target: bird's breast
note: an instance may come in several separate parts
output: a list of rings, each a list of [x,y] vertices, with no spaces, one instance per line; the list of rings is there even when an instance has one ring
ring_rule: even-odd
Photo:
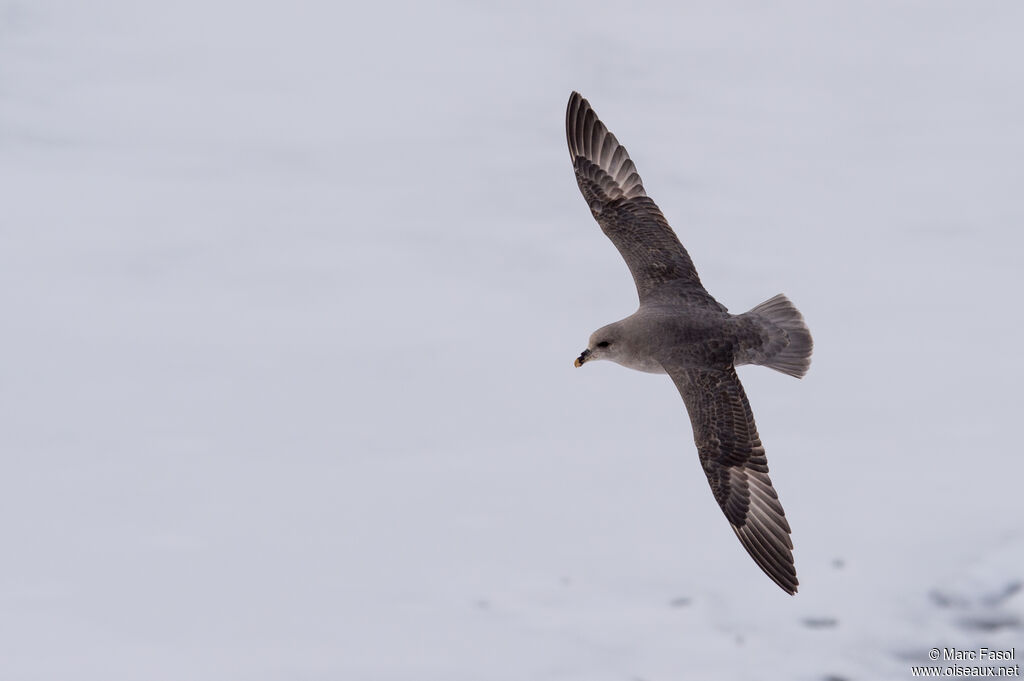
[[[639,371],[655,374],[663,374],[667,373],[659,361],[650,356],[636,355],[628,357],[619,357],[612,360],[622,366]]]

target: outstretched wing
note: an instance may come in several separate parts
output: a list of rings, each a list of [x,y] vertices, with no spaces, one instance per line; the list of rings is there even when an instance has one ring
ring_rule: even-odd
[[[647,196],[638,173],[626,150],[598,118],[588,101],[574,91],[568,102],[566,121],[567,141],[578,184],[595,218],[625,260],[633,276],[641,303],[663,284],[673,282],[706,295],[691,259],[653,200]]]
[[[787,593],[796,593],[798,584],[792,552],[791,530],[769,476],[765,452],[759,438],[749,402],[732,365],[719,369],[666,368],[683,398],[689,413],[700,460],[709,481],[713,494],[745,549],[766,574]]]

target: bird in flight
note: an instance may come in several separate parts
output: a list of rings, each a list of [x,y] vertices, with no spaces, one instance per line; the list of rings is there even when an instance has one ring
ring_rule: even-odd
[[[689,414],[699,458],[714,496],[740,542],[761,569],[785,592],[795,594],[798,586],[788,522],[770,478],[767,461],[750,406],[734,367],[746,364],[763,365],[799,379],[809,369],[813,340],[800,312],[784,295],[777,295],[739,315],[732,315],[703,288],[692,260],[654,201],[648,197],[641,179],[626,150],[600,120],[585,98],[573,91],[567,106],[566,135],[576,180],[594,218],[625,260],[638,290],[639,308],[634,314],[596,330],[590,337],[587,347],[575,361],[576,368],[594,360],[609,360],[639,371],[668,374],[677,387]]]

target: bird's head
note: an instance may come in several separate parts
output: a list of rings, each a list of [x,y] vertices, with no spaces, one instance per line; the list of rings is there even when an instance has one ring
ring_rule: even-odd
[[[574,362],[575,366],[579,367],[588,361],[606,359],[616,361],[622,348],[622,336],[617,322],[601,328],[594,332],[590,337],[587,347]]]

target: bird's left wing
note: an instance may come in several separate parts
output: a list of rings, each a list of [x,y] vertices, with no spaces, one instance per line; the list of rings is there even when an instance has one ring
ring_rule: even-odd
[[[566,132],[568,145],[578,185],[596,220],[623,257],[633,276],[642,303],[671,281],[675,293],[708,300],[713,303],[700,281],[692,260],[654,201],[648,197],[635,167],[626,150],[600,120],[588,101],[574,91],[568,103],[566,115]]]
[[[768,473],[767,462],[747,397],[732,365],[708,369],[682,368],[666,364],[665,368],[675,383],[687,407],[699,456],[714,496],[743,546],[763,571],[787,593],[795,594],[798,585],[790,536],[791,530]]]

